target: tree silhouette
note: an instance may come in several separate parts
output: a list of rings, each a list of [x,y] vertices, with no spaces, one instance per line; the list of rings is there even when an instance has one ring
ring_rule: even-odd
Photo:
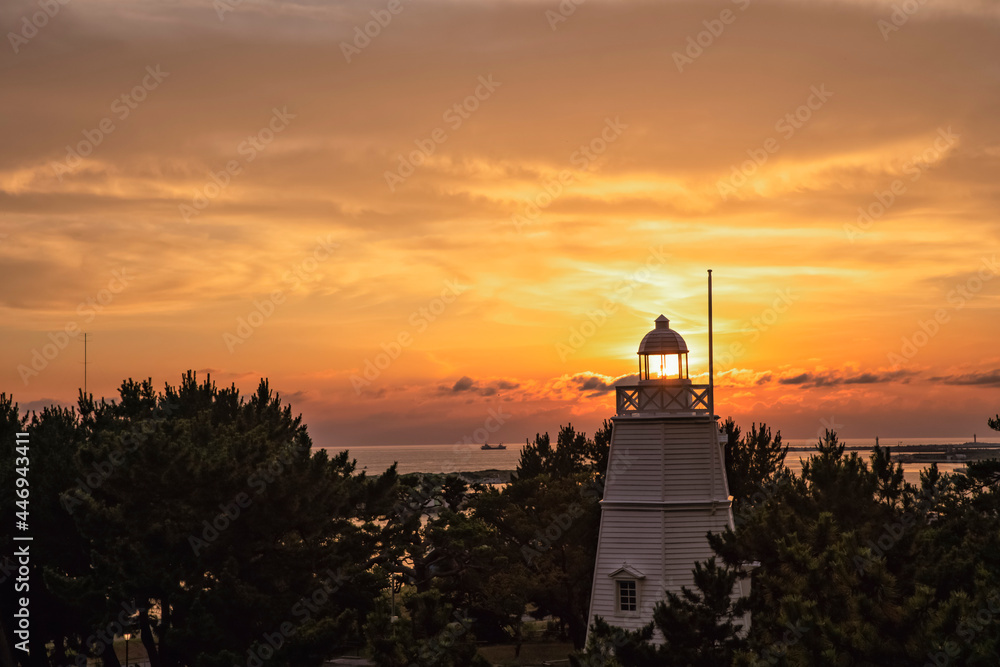
[[[105,665],[117,666],[111,635],[122,631],[121,619],[134,623],[153,667],[245,665],[255,655],[273,665],[317,664],[340,646],[361,641],[361,626],[382,585],[371,571],[380,529],[375,522],[388,504],[387,492],[395,483],[394,469],[374,481],[359,473],[345,451],[330,459],[322,449],[314,453],[305,427],[263,379],[253,395],[244,398],[235,387],[221,388],[188,372],[179,385],[156,392],[149,381],[124,381],[116,402],[80,397],[78,412],[49,408],[31,419],[33,462],[39,469],[31,529],[46,545],[36,563],[44,575],[33,579],[33,603],[57,605],[52,614],[40,614],[35,631],[43,646],[31,659],[46,665],[44,642],[54,641],[56,664],[67,664],[73,651],[101,656]],[[0,414],[5,431],[18,422],[16,412],[0,399]],[[14,468],[4,460],[3,475]]]

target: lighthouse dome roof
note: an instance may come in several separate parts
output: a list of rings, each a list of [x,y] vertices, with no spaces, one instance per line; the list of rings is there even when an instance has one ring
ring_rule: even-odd
[[[682,354],[690,351],[681,335],[669,327],[669,321],[662,313],[655,321],[655,328],[647,333],[640,342],[638,350],[638,355]]]

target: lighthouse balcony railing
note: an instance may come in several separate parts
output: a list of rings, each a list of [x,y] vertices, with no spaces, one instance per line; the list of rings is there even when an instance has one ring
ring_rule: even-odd
[[[625,386],[616,386],[616,397],[617,415],[622,416],[649,413],[708,413],[710,385],[669,385],[651,384],[649,385]]]

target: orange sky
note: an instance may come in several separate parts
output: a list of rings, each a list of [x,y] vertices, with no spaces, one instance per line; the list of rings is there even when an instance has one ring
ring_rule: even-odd
[[[498,413],[504,423],[489,439],[515,441],[570,421],[589,432],[614,411],[612,380],[636,371],[636,344],[662,311],[689,342],[692,374],[707,372],[705,268],[715,270],[717,413],[767,422],[789,437],[812,437],[827,423],[848,437],[984,436],[986,418],[1000,410],[1000,348],[997,344],[1000,141],[1000,11],[987,2],[912,2],[912,16],[888,3],[794,2],[465,1],[275,2],[263,0],[155,0],[128,3],[84,0],[15,2],[2,5],[0,199],[0,387],[26,407],[73,400],[82,380],[82,338],[57,335],[67,328],[90,332],[89,390],[109,397],[126,376],[175,383],[187,368],[248,390],[264,375],[305,418],[318,445],[449,443],[472,435]]]

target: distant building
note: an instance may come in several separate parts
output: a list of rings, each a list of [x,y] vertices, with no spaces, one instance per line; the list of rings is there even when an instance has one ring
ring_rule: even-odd
[[[589,619],[599,616],[613,625],[633,630],[651,622],[654,605],[665,598],[665,591],[680,592],[681,586],[694,587],[692,571],[695,563],[714,556],[705,534],[734,526],[725,470],[723,446],[726,440],[710,410],[712,385],[693,385],[688,376],[688,348],[682,337],[669,327],[669,320],[661,314],[639,345],[639,379],[635,386],[618,386],[608,469],[606,477]],[[733,597],[742,595],[749,582],[738,582]]]

